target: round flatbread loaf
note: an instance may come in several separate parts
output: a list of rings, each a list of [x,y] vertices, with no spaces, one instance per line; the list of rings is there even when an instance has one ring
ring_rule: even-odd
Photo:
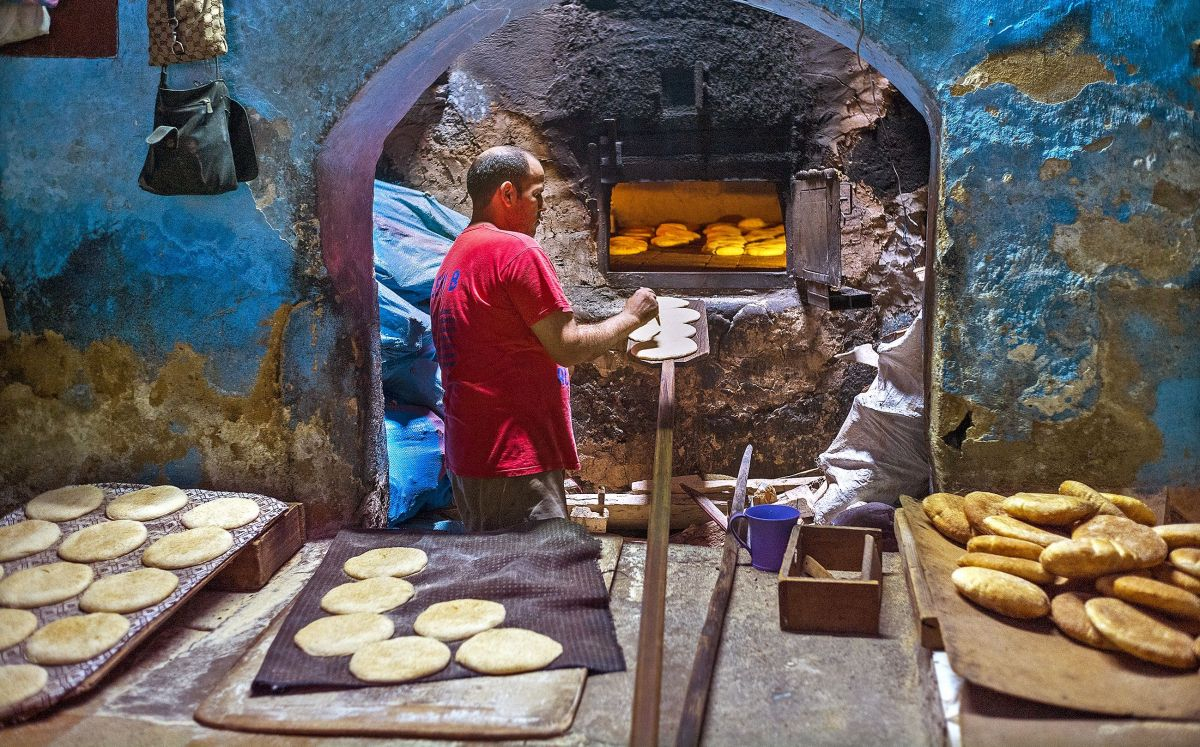
[[[1097,590],[1103,594],[1179,617],[1200,621],[1200,597],[1179,587],[1150,578],[1137,575],[1116,575],[1097,578]]]
[[[1149,526],[1157,525],[1157,519],[1153,510],[1141,500],[1135,497],[1111,493],[1102,493],[1101,495],[1116,506],[1125,516],[1138,523]]]
[[[31,519],[0,527],[0,561],[9,561],[19,559],[46,549],[53,545],[62,535],[58,525],[49,521]]]
[[[172,513],[183,507],[188,501],[187,495],[177,487],[169,485],[160,485],[136,490],[117,497],[108,504],[106,511],[108,518],[116,520],[120,519],[142,521],[150,521]]]
[[[1071,480],[1067,480],[1059,485],[1059,494],[1077,497],[1086,501],[1095,508],[1095,514],[1102,515],[1125,516],[1119,508],[1098,491],[1083,483]]]
[[[683,308],[688,306],[689,302],[682,298],[667,296],[658,296],[656,300],[660,309],[677,308]]]
[[[1137,568],[1138,560],[1134,555],[1122,546],[1103,538],[1083,538],[1055,542],[1044,549],[1039,559],[1043,567],[1051,573],[1068,578],[1091,578]]]
[[[25,507],[26,518],[58,522],[68,521],[84,515],[95,509],[103,502],[104,494],[100,488],[90,485],[76,485],[43,492],[28,502]]]
[[[131,613],[157,604],[172,594],[179,585],[179,578],[172,572],[156,568],[144,568],[99,578],[80,596],[79,607],[86,612]]]
[[[688,356],[698,351],[698,345],[694,340],[687,338],[677,338],[675,339],[655,340],[645,343],[640,343],[633,348],[634,355],[641,360],[653,362],[671,360]]]
[[[133,551],[145,542],[148,532],[144,523],[125,519],[98,523],[76,531],[65,539],[58,549],[58,555],[64,560],[73,562],[88,563],[114,559]]]
[[[297,646],[310,656],[341,656],[352,655],[367,644],[388,639],[394,632],[394,622],[389,618],[375,613],[354,613],[319,618],[298,630],[293,639]]]
[[[239,497],[224,497],[203,503],[184,514],[181,518],[182,524],[189,529],[201,527],[216,527],[227,530],[238,528],[254,521],[260,514],[260,507],[253,499]]]
[[[418,548],[404,547],[387,547],[370,550],[347,560],[343,567],[344,572],[352,578],[362,579],[385,576],[403,577],[413,575],[424,569],[428,561],[426,553]]]
[[[1044,546],[1048,546],[1068,538],[1037,527],[1007,515],[997,515],[985,518],[983,524],[988,531],[993,534],[1020,539]]]
[[[0,665],[0,709],[19,702],[36,694],[44,688],[48,680],[48,673],[42,667],[30,664]]]
[[[437,673],[447,666],[451,658],[450,648],[443,642],[420,636],[406,636],[366,644],[353,655],[349,664],[350,672],[357,678],[366,682],[385,683],[400,683],[414,680]]]
[[[972,534],[963,509],[964,498],[956,494],[940,492],[927,496],[922,502],[923,511],[937,530],[942,534],[953,541],[964,544],[971,538]]]
[[[1153,569],[1154,578],[1163,582],[1168,583],[1196,594],[1200,595],[1200,578],[1191,575],[1180,571],[1168,564],[1164,564]]]
[[[1155,526],[1154,530],[1166,543],[1169,549],[1176,549],[1182,547],[1200,547],[1200,523],[1183,523],[1179,524],[1170,524]]]
[[[655,339],[662,341],[673,339],[690,338],[696,336],[696,331],[695,327],[689,324],[677,324],[671,323],[663,326],[655,336]]]
[[[72,598],[87,588],[93,578],[93,571],[89,565],[66,562],[56,562],[24,569],[0,580],[0,606],[28,609],[56,603]]]
[[[1024,619],[1043,617],[1050,613],[1049,597],[1046,592],[1033,583],[1010,574],[986,568],[974,567],[960,567],[951,574],[951,580],[958,592],[968,599],[985,608],[1006,616]]]
[[[331,614],[372,613],[381,613],[398,607],[411,599],[415,591],[414,586],[406,580],[389,576],[381,576],[343,584],[330,589],[322,598],[320,604],[323,610]]]
[[[33,633],[25,643],[26,658],[35,664],[54,665],[68,664],[86,661],[108,650],[117,644],[128,631],[130,624],[126,618],[117,614],[101,612],[61,618],[47,624]]]
[[[1151,528],[1137,523],[1123,516],[1097,515],[1075,528],[1072,533],[1072,539],[1095,537],[1108,539],[1129,551],[1137,560],[1136,568],[1150,568],[1163,562],[1167,558],[1168,548],[1164,540]]]
[[[658,315],[659,322],[665,326],[672,323],[676,324],[691,323],[699,320],[701,314],[697,310],[686,307],[678,308],[661,308]]]
[[[1198,664],[1191,637],[1156,620],[1120,599],[1096,598],[1085,602],[1085,610],[1089,619],[1102,635],[1121,650],[1138,658],[1164,666],[1181,669],[1195,669]]]
[[[500,625],[505,620],[505,609],[502,604],[487,600],[465,598],[432,604],[414,620],[413,629],[417,634],[443,641],[454,641],[464,639]]]
[[[1038,561],[1044,548],[1036,543],[995,535],[986,534],[973,537],[966,543],[968,552],[992,554]]]
[[[1095,595],[1072,592],[1057,594],[1051,601],[1051,618],[1060,631],[1073,640],[1092,647],[1105,650],[1117,650],[1115,645],[1109,642],[1091,622],[1088,618],[1084,606],[1086,601]]]
[[[973,491],[966,494],[963,501],[963,510],[970,526],[976,534],[985,535],[991,534],[983,525],[983,521],[987,516],[1004,515],[1002,505],[1007,496],[985,491]]]
[[[1029,522],[1057,526],[1070,525],[1096,514],[1096,509],[1085,500],[1073,496],[1041,493],[1018,493],[1004,500],[1002,507],[1008,515]]]
[[[33,613],[20,609],[0,608],[0,651],[7,649],[28,637],[38,627],[38,619]]]
[[[143,564],[149,567],[168,569],[177,569],[189,567],[203,563],[218,557],[230,549],[233,543],[233,537],[228,531],[217,527],[198,527],[162,537],[147,548],[142,557]]]
[[[1200,578],[1200,548],[1185,547],[1170,551],[1169,557],[1172,565],[1177,569],[1185,573],[1194,577]]]
[[[458,663],[476,672],[491,675],[506,675],[539,670],[545,668],[562,654],[563,646],[553,639],[537,632],[519,628],[498,628],[482,632],[470,638],[458,648],[455,659]]]
[[[975,552],[969,552],[958,559],[957,564],[961,567],[973,567],[988,568],[1010,574],[1037,584],[1046,584],[1054,581],[1054,575],[1047,572],[1037,560],[1032,560],[1007,556]]]

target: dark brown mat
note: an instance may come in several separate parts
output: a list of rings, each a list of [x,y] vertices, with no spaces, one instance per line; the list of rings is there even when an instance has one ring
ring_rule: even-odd
[[[386,614],[395,622],[395,637],[413,635],[412,621],[431,604],[459,598],[480,598],[501,602],[507,610],[503,627],[523,627],[549,636],[563,645],[564,653],[547,668],[586,667],[592,674],[625,670],[625,660],[615,635],[606,588],[597,562],[602,544],[567,519],[555,519],[500,533],[456,535],[408,530],[344,530],[336,537],[322,563],[293,606],[253,683],[256,694],[278,693],[297,688],[368,687],[348,672],[349,657],[312,657],[302,652],[291,640],[301,627],[326,614],[319,607],[322,596],[336,585],[354,581],[341,570],[346,560],[371,549],[394,546],[418,547],[428,554],[428,567],[407,579],[417,588],[413,599]],[[452,661],[444,671],[418,681],[422,682],[479,676]],[[449,644],[454,651],[461,644]]]

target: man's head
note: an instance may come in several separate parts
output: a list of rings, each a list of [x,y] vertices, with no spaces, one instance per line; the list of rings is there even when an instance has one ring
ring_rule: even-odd
[[[497,146],[489,149],[480,154],[471,165],[467,177],[467,190],[473,204],[473,221],[488,221],[503,229],[534,236],[540,217],[544,184],[544,171],[537,159],[525,151],[514,146]]]

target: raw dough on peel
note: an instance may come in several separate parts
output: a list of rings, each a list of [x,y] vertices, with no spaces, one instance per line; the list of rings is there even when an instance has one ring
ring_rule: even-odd
[[[693,325],[685,323],[670,323],[663,326],[655,336],[654,339],[661,341],[668,340],[674,340],[686,338],[693,338],[696,334],[696,330]]]
[[[233,545],[233,537],[228,531],[217,527],[199,527],[163,537],[148,547],[142,557],[143,564],[149,567],[168,569],[180,569],[204,563],[225,553]]]
[[[658,296],[656,300],[660,309],[679,308],[684,308],[688,306],[689,302],[682,298],[666,296]]]
[[[133,551],[144,543],[148,534],[146,527],[140,521],[122,520],[104,522],[86,527],[70,535],[63,541],[58,550],[58,555],[64,560],[73,562],[88,563],[114,559]]]
[[[15,560],[49,548],[60,538],[61,532],[57,524],[43,520],[31,519],[0,527],[0,561]]]
[[[502,624],[505,618],[505,609],[502,604],[492,601],[466,598],[442,602],[431,605],[416,618],[412,627],[417,634],[443,641],[454,641],[469,637]]]
[[[654,319],[644,325],[636,329],[629,335],[629,339],[635,342],[647,342],[653,339],[692,337],[696,334],[695,327],[689,323],[670,320],[665,320],[662,326]]]
[[[339,585],[328,591],[322,598],[320,603],[321,609],[331,614],[372,613],[382,613],[398,607],[411,599],[415,592],[414,586],[409,582],[402,579],[389,576],[381,576]]]
[[[203,503],[184,514],[181,518],[182,524],[188,528],[210,526],[228,530],[243,526],[255,520],[260,515],[260,507],[256,502],[248,498],[226,497]]]
[[[426,553],[418,548],[404,547],[387,547],[370,550],[347,560],[343,567],[344,572],[352,578],[363,579],[381,576],[403,577],[415,574],[424,569],[428,561]]]
[[[407,636],[367,644],[358,650],[349,661],[349,669],[356,678],[367,682],[390,683],[407,682],[439,672],[447,666],[451,658],[451,651],[444,642],[419,636]]]
[[[102,490],[92,485],[77,485],[60,488],[42,493],[29,501],[25,507],[26,518],[60,522],[75,519],[95,509],[103,502],[104,494]]]
[[[0,651],[7,649],[28,637],[38,627],[38,619],[34,614],[25,610],[4,608],[0,608]]]
[[[474,671],[490,675],[507,675],[544,669],[564,652],[562,645],[553,639],[537,632],[519,628],[497,628],[479,633],[462,644],[456,654],[456,661]]]
[[[57,562],[32,567],[16,572],[0,581],[0,606],[27,609],[57,603],[75,596],[87,588],[94,576],[90,566],[71,562]]]
[[[293,637],[295,644],[310,656],[340,656],[351,655],[367,644],[388,639],[394,632],[394,622],[389,618],[375,613],[356,613],[319,618],[300,629]]]
[[[650,343],[642,343],[635,347],[633,352],[638,359],[646,361],[663,361],[685,357],[697,351],[698,345],[694,340],[687,338],[655,340]]]
[[[165,516],[182,508],[188,501],[187,495],[179,488],[169,485],[163,485],[136,490],[119,496],[109,503],[106,509],[106,515],[111,519],[123,519],[141,521],[148,521]]]
[[[658,319],[661,324],[665,326],[674,323],[690,323],[696,321],[700,318],[700,312],[691,308],[668,308],[666,309],[661,309],[658,315]]]
[[[81,662],[99,655],[116,645],[128,631],[130,624],[126,618],[118,614],[102,612],[61,618],[38,629],[25,643],[26,658],[35,664],[57,665]]]
[[[28,664],[0,666],[0,708],[17,703],[40,692],[45,686],[48,680],[48,673],[42,667]]]
[[[83,594],[79,601],[79,608],[86,612],[132,613],[159,603],[173,593],[180,583],[178,577],[172,572],[156,568],[144,568],[99,578]]]

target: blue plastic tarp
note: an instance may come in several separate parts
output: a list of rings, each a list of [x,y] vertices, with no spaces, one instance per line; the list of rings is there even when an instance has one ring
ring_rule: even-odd
[[[433,343],[429,315],[409,303],[381,284],[377,284],[379,296],[383,389],[387,398],[401,403],[417,405],[441,412],[443,391]]]
[[[413,305],[428,312],[432,284],[443,257],[453,241],[469,223],[468,218],[442,205],[427,193],[376,180],[373,215],[374,226],[375,274],[378,282]]]
[[[433,412],[424,408],[412,406],[393,406],[384,411],[384,424],[389,464],[389,491],[388,526],[397,526],[422,511],[448,507],[452,502],[449,480],[443,467],[444,427],[442,420]]]

